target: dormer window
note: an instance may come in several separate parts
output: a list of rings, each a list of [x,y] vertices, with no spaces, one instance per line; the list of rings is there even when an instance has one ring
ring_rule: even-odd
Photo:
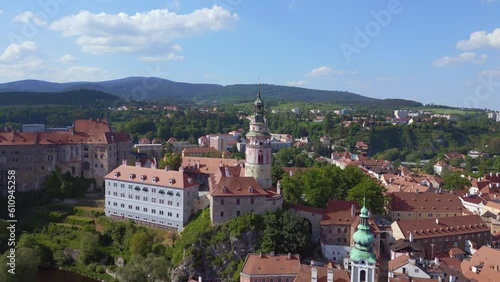
[[[141,181],[145,181],[147,177],[145,176],[147,175],[141,175],[140,178]]]
[[[188,178],[187,180],[189,184],[192,184],[193,180],[192,178]]]
[[[120,172],[115,172],[114,175],[114,177],[120,177],[121,173],[120,175]]]
[[[224,186],[223,185],[222,189],[221,189],[223,193],[226,193],[227,192],[227,188]]]
[[[254,188],[251,186],[248,187],[248,192],[251,193],[253,193],[254,192]]]
[[[156,176],[152,178],[153,183],[157,183],[159,181],[159,177],[156,177]]]
[[[174,183],[175,185],[175,179],[174,178],[170,178],[169,180],[169,184],[173,185]]]
[[[137,176],[136,175],[132,173],[133,174],[129,174],[129,179],[133,179]]]

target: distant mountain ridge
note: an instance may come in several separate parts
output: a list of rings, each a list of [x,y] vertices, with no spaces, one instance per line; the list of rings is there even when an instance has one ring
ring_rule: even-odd
[[[165,79],[153,77],[129,77],[120,79],[97,82],[73,82],[59,83],[36,80],[23,80],[0,84],[0,96],[4,92],[64,92],[83,89],[99,91],[111,94],[125,100],[135,100],[158,101],[171,99],[198,102],[211,101],[215,100],[236,103],[249,102],[253,100],[258,90],[258,84],[240,84],[223,86],[216,84],[204,84],[177,82]],[[318,90],[286,86],[263,84],[259,87],[267,99],[273,99],[291,101],[328,102],[349,105],[367,105],[371,104],[380,105],[386,101],[390,103],[390,100],[384,100],[372,98],[345,91]],[[405,106],[421,106],[421,103],[402,99],[398,99],[398,104]]]

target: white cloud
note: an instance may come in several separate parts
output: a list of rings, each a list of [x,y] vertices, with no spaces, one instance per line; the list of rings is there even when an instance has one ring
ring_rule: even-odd
[[[25,55],[31,51],[36,50],[37,47],[35,43],[31,41],[25,41],[24,43],[18,44],[13,43],[8,46],[0,56],[0,61],[10,61],[19,60],[25,56]]]
[[[167,8],[174,9],[172,10],[177,10],[179,9],[181,5],[180,0],[167,0],[167,5],[166,3]]]
[[[65,54],[59,58],[59,61],[64,64],[71,64],[77,62],[78,60],[79,59],[74,56],[69,54]]]
[[[321,66],[319,67],[314,69],[310,71],[307,75],[308,76],[316,77],[317,76],[322,76],[341,75],[350,75],[357,74],[357,72],[355,71],[339,70],[335,70],[330,67],[325,66]]]
[[[500,70],[483,70],[480,74],[480,76],[493,77],[500,77]]]
[[[389,81],[398,80],[401,78],[397,77],[378,77],[373,80],[375,81]]]
[[[470,52],[465,52],[456,57],[450,57],[446,56],[435,60],[432,62],[432,66],[439,67],[445,67],[462,64],[463,63],[471,63],[482,64],[486,62],[487,56],[486,54],[479,55],[479,57],[476,53]]]
[[[63,36],[77,36],[77,42],[85,52],[97,54],[120,52],[132,52],[150,57],[165,56],[171,59],[181,59],[178,55],[168,53],[179,52],[179,45],[171,46],[171,42],[177,39],[198,35],[207,32],[234,29],[239,19],[238,14],[229,11],[219,6],[214,5],[213,7],[196,10],[189,14],[177,14],[168,10],[155,10],[129,15],[125,13],[112,14],[102,13],[97,14],[87,11],[81,11],[77,14],[66,16],[52,23],[49,28],[62,32]]]
[[[370,84],[369,83],[358,80],[354,80],[356,81],[349,81],[348,84],[355,88],[363,89],[367,89],[370,88]]]
[[[183,48],[179,45],[174,45],[170,47],[171,52],[170,52],[165,55],[159,54],[160,55],[148,56],[142,56],[140,59],[144,61],[179,61],[184,59],[184,56],[178,54],[176,53],[182,52]]]
[[[37,25],[42,26],[46,25],[47,23],[43,18],[37,15],[30,11],[25,11],[15,16],[12,20],[14,22],[27,23],[32,22]]]
[[[307,74],[310,76],[327,76],[333,74],[333,69],[329,67],[325,66],[321,66],[321,67],[316,68],[312,70]]]
[[[302,80],[299,80],[295,81],[287,81],[287,85],[289,86],[293,86],[297,87],[299,86],[303,86],[309,83],[307,82],[309,81]]]
[[[500,28],[497,28],[490,33],[483,31],[479,31],[473,32],[468,40],[461,40],[456,44],[456,48],[464,50],[467,50],[483,48],[500,48]]]
[[[97,67],[83,66],[72,66],[59,72],[59,75],[56,81],[60,82],[83,81],[101,81],[107,79],[109,77],[106,71],[102,69]]]

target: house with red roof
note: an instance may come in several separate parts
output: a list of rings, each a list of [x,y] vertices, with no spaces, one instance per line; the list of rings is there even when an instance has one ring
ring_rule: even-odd
[[[109,123],[105,120],[95,119],[97,120],[77,120],[67,131],[39,132],[0,132],[0,191],[5,191],[6,187],[7,171],[12,169],[16,171],[16,191],[24,191],[41,189],[47,177],[58,168],[64,173],[69,173],[73,176],[82,176],[86,178],[95,178],[98,186],[102,185],[104,176],[119,165],[122,161],[130,156],[131,143],[127,135],[122,132],[113,132]]]

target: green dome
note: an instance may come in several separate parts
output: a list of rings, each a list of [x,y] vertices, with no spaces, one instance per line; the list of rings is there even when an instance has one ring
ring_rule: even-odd
[[[358,229],[353,235],[353,239],[355,243],[360,245],[364,247],[362,248],[368,250],[368,246],[371,250],[371,245],[373,244],[374,240],[374,236],[370,231],[370,227],[366,228],[369,230],[364,229],[367,227],[360,224],[359,226],[358,224]]]
[[[358,262],[361,260],[365,260],[369,263],[376,263],[376,258],[372,246],[375,238],[370,229],[368,222],[369,212],[365,204],[361,210],[360,218],[360,222],[357,228],[357,230],[353,235],[353,239],[355,243],[354,247],[350,253],[350,259],[353,261]]]
[[[361,251],[355,248],[353,248],[350,253],[350,257],[351,261],[358,262],[362,260],[364,260],[368,262],[369,263],[376,264],[377,260],[375,254],[372,252]]]

